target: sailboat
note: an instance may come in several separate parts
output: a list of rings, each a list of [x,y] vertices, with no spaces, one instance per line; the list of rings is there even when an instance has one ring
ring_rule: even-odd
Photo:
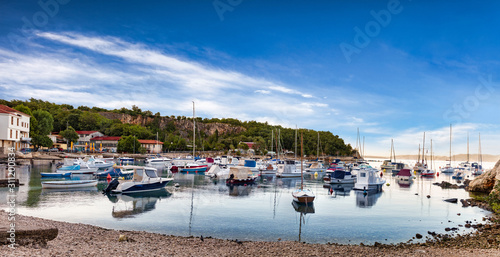
[[[393,139],[391,139],[391,147],[390,156],[390,160],[384,160],[383,164],[381,165],[380,169],[385,172],[386,171],[391,171],[396,168],[396,162],[395,164],[396,158],[394,148]]]
[[[421,176],[427,177],[431,177],[435,176],[436,172],[433,169],[433,161],[432,142],[432,138],[431,140],[431,168],[429,169],[427,168],[421,171]]]
[[[297,189],[292,192],[293,200],[298,203],[311,203],[315,200],[315,196],[313,193],[310,189],[304,189],[303,186],[303,137],[301,133],[301,184],[300,189]]]
[[[449,163],[447,163],[445,167],[441,168],[441,172],[444,173],[452,173],[454,172],[454,168],[451,165],[451,153],[452,135],[452,126],[450,123],[450,144],[449,159]]]
[[[471,164],[472,170],[472,175],[479,175],[483,174],[484,171],[482,167],[482,158],[481,143],[480,132],[479,135],[478,158],[478,162],[475,162]]]
[[[469,171],[471,170],[471,166],[469,162],[469,134],[467,134],[467,161],[465,162],[461,162],[459,165],[458,170],[465,172]]]

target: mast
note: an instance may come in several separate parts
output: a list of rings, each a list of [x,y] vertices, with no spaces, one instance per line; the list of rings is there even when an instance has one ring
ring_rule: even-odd
[[[451,168],[451,156],[452,140],[452,124],[450,124],[450,142],[449,157],[449,162]]]
[[[196,129],[195,120],[195,102],[193,101],[192,100],[193,104],[193,161],[195,158],[195,136],[196,132],[195,134]]]
[[[469,163],[469,133],[467,133],[467,163]]]
[[[433,153],[432,150],[433,152],[432,145],[432,138],[431,140],[431,171],[433,168]]]
[[[424,164],[425,158],[425,131],[424,134],[423,139],[422,154],[422,165]]]
[[[300,158],[301,166],[301,191],[303,188],[303,136],[301,132],[301,154]]]
[[[419,147],[417,159],[417,164],[420,160],[420,145],[419,143]]]
[[[318,130],[317,135],[318,139],[317,148],[317,157],[319,160],[319,132]]]
[[[293,158],[298,159],[296,158],[297,150],[297,126],[296,124],[295,137],[295,149],[294,154],[295,152],[295,157]]]
[[[272,135],[271,146],[271,151],[273,151],[274,136],[274,130],[271,131]]]
[[[478,161],[481,166],[482,166],[482,156],[481,143],[480,132],[479,135],[479,146],[478,157]]]
[[[365,149],[365,136],[363,136],[363,148],[362,146],[363,152],[362,150],[363,154],[362,159],[364,160],[365,153],[364,155],[365,151],[364,153]]]
[[[158,131],[156,134],[156,149],[158,149]]]

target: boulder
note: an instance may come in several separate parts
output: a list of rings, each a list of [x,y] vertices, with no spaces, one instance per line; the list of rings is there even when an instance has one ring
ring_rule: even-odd
[[[21,226],[20,227],[16,226],[14,233],[9,233],[9,227],[0,227],[0,245],[7,245],[13,243],[9,239],[11,238],[11,234],[14,234],[15,244],[20,245],[36,244],[41,245],[46,245],[47,242],[56,238],[58,234],[58,228],[47,228],[29,227],[29,228]]]
[[[479,176],[469,183],[467,190],[471,192],[479,192],[490,193],[500,182],[500,161],[499,161],[495,164],[494,168],[486,172]]]

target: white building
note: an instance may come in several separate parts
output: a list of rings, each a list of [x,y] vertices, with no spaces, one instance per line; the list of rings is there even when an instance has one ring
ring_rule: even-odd
[[[105,135],[98,131],[76,131],[79,137],[78,142],[75,144],[78,146],[85,146],[86,143],[89,144],[91,139],[95,137],[102,137]]]
[[[12,147],[16,149],[16,151],[25,148],[29,148],[30,139],[29,135],[30,125],[30,116],[26,114],[4,105],[0,105],[0,153],[7,153],[8,148]]]

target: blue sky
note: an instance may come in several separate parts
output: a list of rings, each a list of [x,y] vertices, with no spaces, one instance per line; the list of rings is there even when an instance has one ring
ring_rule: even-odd
[[[389,155],[391,137],[395,140],[396,154],[417,154],[423,132],[427,131],[427,145],[433,139],[436,154],[446,155],[448,151],[448,131],[450,122],[454,127],[453,153],[465,153],[467,132],[471,139],[471,153],[477,152],[477,134],[481,132],[483,153],[500,154],[499,117],[497,100],[499,95],[497,71],[500,65],[500,36],[495,30],[500,24],[497,13],[500,3],[486,0],[480,6],[470,1],[456,1],[449,3],[430,1],[268,1],[228,0],[212,1],[106,1],[42,0],[44,7],[35,1],[5,1],[0,2],[0,98],[7,100],[37,98],[58,103],[116,108],[136,106],[166,115],[191,115],[191,100],[196,102],[198,117],[231,117],[243,120],[267,121],[272,124],[330,131],[355,146],[357,127],[365,138],[365,150],[367,155]]]

